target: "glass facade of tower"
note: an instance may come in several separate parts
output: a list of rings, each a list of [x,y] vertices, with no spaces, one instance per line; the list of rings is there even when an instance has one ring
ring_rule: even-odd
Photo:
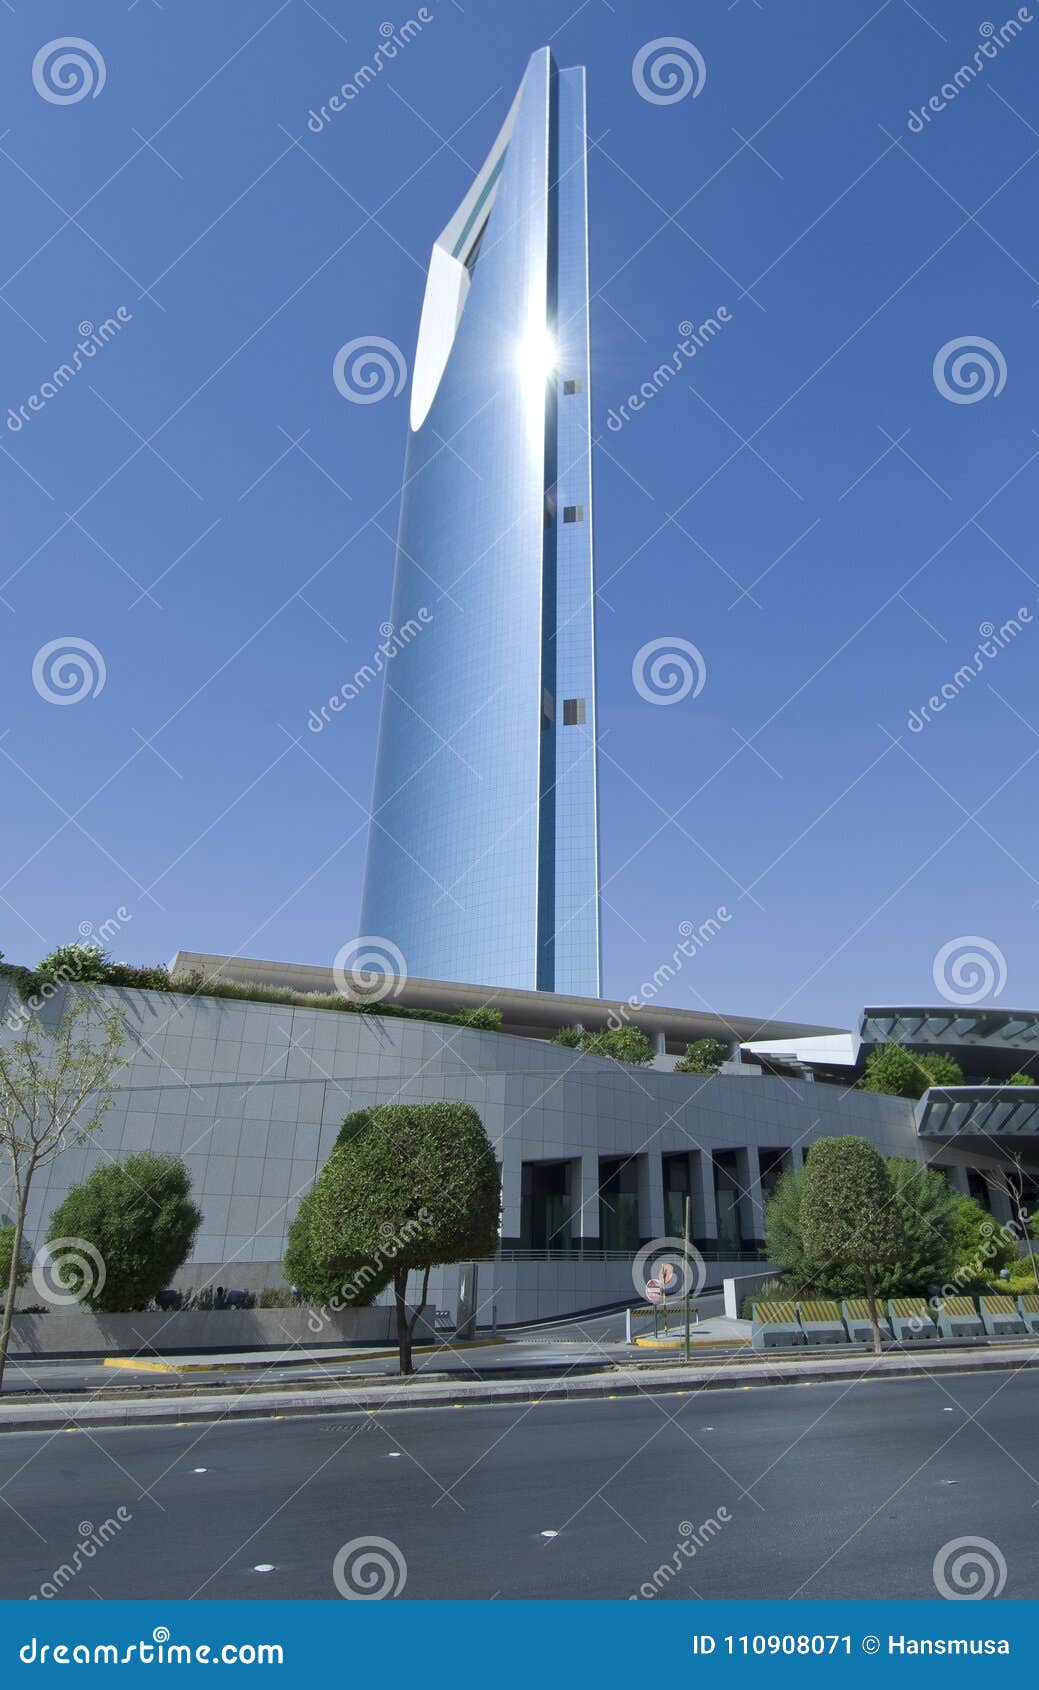
[[[534,54],[502,131],[466,197],[434,245],[412,378],[411,413],[391,618],[396,630],[418,627],[386,667],[361,930],[393,941],[413,976],[598,996],[600,992],[584,71],[558,70],[548,49]]]

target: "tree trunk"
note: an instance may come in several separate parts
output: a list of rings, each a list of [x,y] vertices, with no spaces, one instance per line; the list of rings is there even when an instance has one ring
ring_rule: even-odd
[[[407,1267],[398,1265],[394,1267],[393,1275],[399,1355],[399,1373],[403,1376],[412,1374],[412,1329],[406,1314],[405,1295],[409,1271]]]
[[[882,1343],[881,1332],[878,1318],[874,1282],[871,1268],[865,1267],[863,1272],[872,1333],[874,1354],[882,1354]]]
[[[28,1194],[28,1181],[19,1198],[14,1225],[11,1259],[2,1324],[0,1328],[0,1390],[2,1386],[9,1344],[14,1308]]]
[[[427,1305],[428,1295],[428,1286],[430,1270],[430,1264],[426,1264],[423,1273],[421,1298],[415,1308],[408,1324],[409,1336],[409,1345],[419,1318]]]

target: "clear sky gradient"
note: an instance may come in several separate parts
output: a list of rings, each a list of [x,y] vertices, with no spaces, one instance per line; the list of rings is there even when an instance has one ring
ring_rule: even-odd
[[[675,1005],[843,1024],[867,1001],[935,1000],[934,954],[958,935],[980,935],[1006,960],[1003,1004],[1039,1004],[1037,821],[1039,617],[1037,574],[1039,246],[1039,10],[924,124],[908,122],[1017,8],[988,13],[962,0],[651,3],[435,0],[418,36],[315,135],[307,120],[417,8],[287,0],[5,3],[0,12],[2,300],[0,330],[0,429],[0,949],[23,962],[126,911],[113,952],[134,961],[166,960],[179,947],[325,964],[356,932],[380,692],[369,686],[317,735],[307,721],[374,653],[388,612],[409,392],[357,405],[336,391],[332,360],[347,341],[382,336],[412,360],[429,249],[497,132],[531,50],[549,42],[561,63],[588,66],[605,992],[627,995],[722,905],[731,917],[666,992]],[[634,654],[652,639],[692,641],[707,667],[699,695],[653,704],[632,683]],[[631,73],[639,48],[662,36],[691,40],[707,69],[698,92],[666,104],[642,98]],[[107,671],[98,695],[56,706],[32,682],[36,653],[66,635],[91,642]],[[33,84],[37,50],[65,35],[88,38],[105,63],[97,95],[58,104]],[[701,323],[725,306],[731,321],[619,430],[607,419],[676,349],[682,323]],[[942,394],[932,366],[942,347],[982,336],[997,391],[965,404]],[[19,414],[82,337],[122,307],[129,320],[43,407]],[[1033,617],[969,682],[951,685],[984,637],[1024,609]],[[946,683],[947,708],[915,732],[908,718]]]

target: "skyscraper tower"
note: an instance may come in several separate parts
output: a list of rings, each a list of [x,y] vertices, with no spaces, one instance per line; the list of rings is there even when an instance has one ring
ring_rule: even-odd
[[[596,996],[600,993],[595,680],[590,435],[585,71],[558,69],[548,48],[533,54],[507,118],[473,184],[433,245],[415,357],[391,619],[395,629],[417,628],[386,666],[361,929],[393,941],[414,976]]]

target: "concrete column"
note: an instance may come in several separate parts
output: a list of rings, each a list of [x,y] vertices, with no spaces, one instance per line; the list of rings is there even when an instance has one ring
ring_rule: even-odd
[[[693,1180],[692,1227],[694,1240],[713,1248],[717,1240],[717,1218],[713,1162],[709,1153],[703,1150],[691,1153]]]
[[[993,1184],[988,1187],[990,1207],[993,1218],[1001,1225],[1008,1225],[1014,1218],[1013,1207],[1009,1198],[1005,1192]]]
[[[962,1164],[950,1164],[941,1170],[947,1177],[950,1189],[960,1195],[970,1197],[970,1192],[967,1167]]]
[[[599,1159],[597,1151],[584,1151],[581,1156],[577,1172],[576,1209],[574,1224],[574,1236],[594,1246],[598,1245],[600,1233],[599,1182]]]
[[[739,1201],[741,1240],[759,1242],[764,1240],[764,1207],[761,1189],[759,1155],[756,1147],[746,1147],[737,1153],[738,1180],[742,1189]]]
[[[665,1227],[662,1165],[660,1152],[653,1150],[637,1156],[639,1220],[640,1239],[644,1242],[663,1236]]]

